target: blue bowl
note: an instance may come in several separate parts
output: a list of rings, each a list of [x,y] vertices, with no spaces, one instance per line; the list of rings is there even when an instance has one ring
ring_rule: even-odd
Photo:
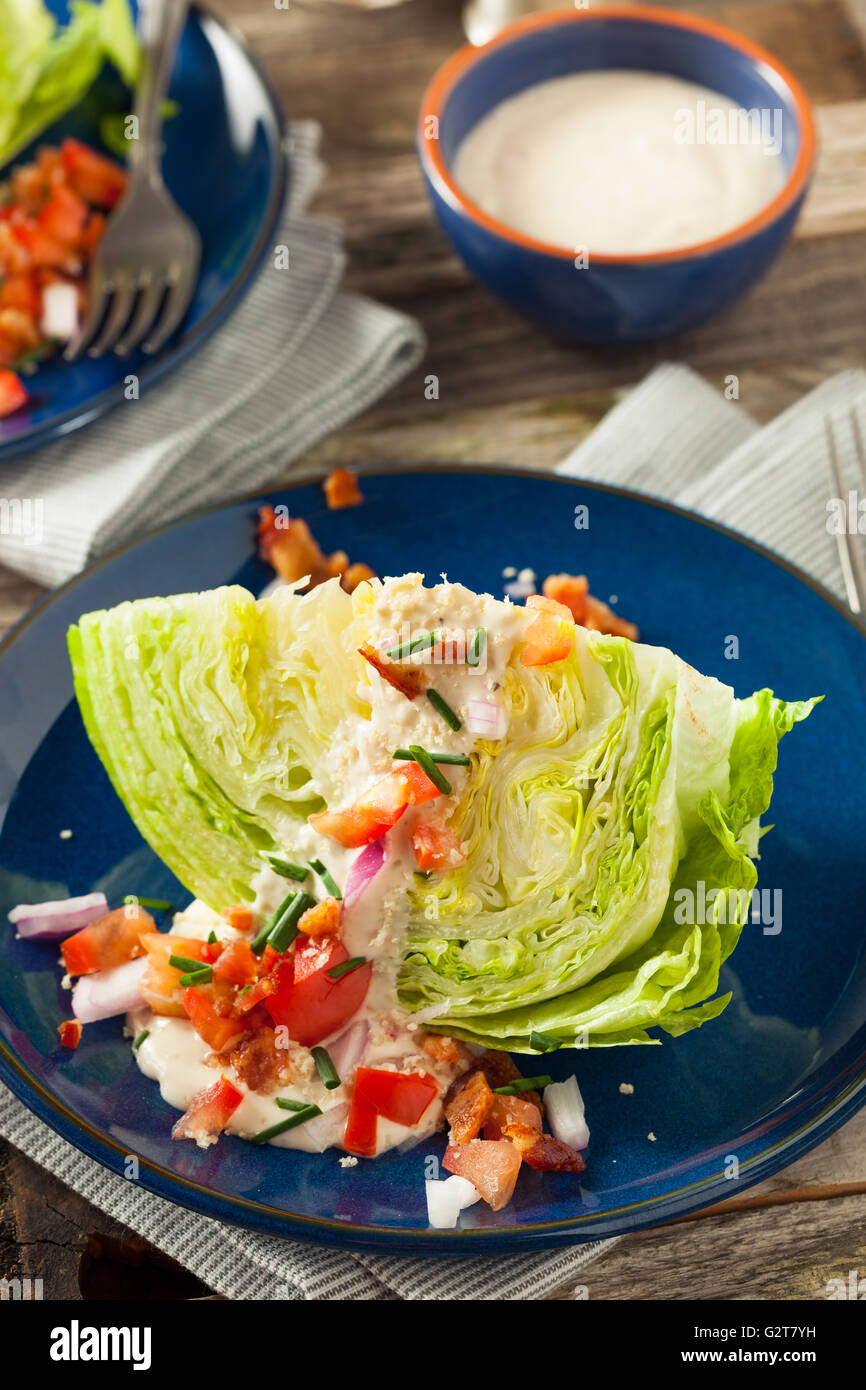
[[[731,30],[695,16],[638,5],[536,14],[509,26],[483,48],[464,47],[439,69],[424,97],[419,117],[418,144],[421,163],[437,216],[448,238],[474,275],[510,307],[555,335],[593,343],[635,342],[682,332],[704,321],[741,295],[764,273],[790,234],[807,189],[815,160],[814,124],[807,97],[794,77],[765,50]],[[488,216],[458,188],[451,170],[457,148],[468,132],[495,106],[538,82],[579,72],[606,68],[660,71],[720,92],[745,110],[782,110],[784,188],[756,217],[717,238],[684,248],[641,255],[594,254],[590,246],[587,267],[576,270],[574,250],[535,240]]]

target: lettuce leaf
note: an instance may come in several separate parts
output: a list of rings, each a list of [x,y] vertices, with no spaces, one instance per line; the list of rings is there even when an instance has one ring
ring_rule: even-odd
[[[450,803],[450,823],[467,850],[463,866],[423,881],[406,872],[407,939],[398,979],[399,998],[409,1012],[442,1006],[432,1027],[482,1045],[527,1052],[558,1046],[648,1044],[653,1028],[676,1036],[719,1015],[729,998],[717,995],[720,968],[738,942],[756,883],[760,818],[770,805],[779,739],[812,711],[815,701],[785,703],[766,689],[739,700],[730,687],[698,673],[670,651],[577,629],[571,657],[548,667],[523,668],[516,648],[506,668],[503,693],[511,718],[505,739],[477,742],[464,791]],[[259,602],[241,588],[132,603],[83,617],[69,635],[76,690],[89,736],[142,835],[188,887],[217,910],[247,899],[263,853],[309,845],[308,814],[353,799],[336,748],[380,739],[365,701],[369,670],[356,651],[367,630],[376,586],[362,586],[352,601],[334,580],[300,597],[286,588]]]
[[[128,85],[134,85],[138,75],[140,52],[128,0],[101,0],[101,4],[83,0],[71,0],[69,22],[60,27],[41,0],[0,0],[0,165],[8,161],[84,97],[106,61],[112,62]]]

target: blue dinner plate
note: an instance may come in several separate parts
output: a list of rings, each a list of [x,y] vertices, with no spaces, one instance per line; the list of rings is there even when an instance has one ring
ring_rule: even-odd
[[[276,97],[265,74],[241,36],[201,5],[191,9],[174,64],[170,93],[180,110],[165,124],[164,176],[171,193],[197,226],[202,240],[202,261],[197,287],[181,330],[155,358],[138,351],[121,360],[113,355],[69,363],[56,353],[25,380],[31,398],[27,406],[0,421],[0,463],[91,422],[124,399],[124,378],[135,373],[144,393],[195,350],[240,301],[270,245],[289,182],[283,119]],[[130,95],[113,69],[106,67],[83,102],[0,171],[0,178],[18,163],[25,162],[39,144],[55,144],[70,134],[100,149],[100,121],[105,115],[127,112]],[[68,14],[68,0],[47,0],[50,10],[63,21]]]
[[[33,1111],[74,1144],[115,1172],[136,1153],[144,1187],[194,1210],[258,1230],[333,1244],[412,1253],[508,1252],[582,1241],[658,1223],[728,1197],[769,1176],[830,1135],[866,1100],[866,968],[864,954],[866,744],[859,736],[866,692],[866,632],[833,597],[776,557],[723,528],[646,497],[569,479],[507,470],[426,468],[367,475],[362,507],[328,512],[317,482],[200,512],[115,553],[42,602],[0,647],[0,799],[5,807],[0,846],[0,1075]],[[424,1165],[445,1146],[442,1138],[343,1170],[336,1151],[313,1156],[226,1138],[204,1152],[169,1138],[174,1113],[135,1065],[117,1019],[87,1027],[76,1052],[58,1046],[56,1026],[70,1012],[54,945],[17,940],[4,915],[14,904],[103,889],[114,906],[129,892],[186,903],[188,896],[138,836],[87,741],[72,693],[64,633],[81,613],[129,599],[239,582],[258,592],[271,576],[253,552],[256,506],[266,499],[308,519],[322,546],[369,562],[382,574],[421,570],[501,595],[504,566],[589,573],[594,591],[640,624],[645,641],[669,645],[700,669],[733,684],[739,695],[766,684],[788,698],[824,693],[827,699],[782,744],[769,832],[762,841],[761,884],[782,894],[781,931],[748,925],[720,983],[735,998],[718,1020],[660,1046],[583,1050],[544,1058],[554,1076],[579,1075],[592,1136],[584,1175],[521,1173],[512,1204],[497,1214],[479,1204],[463,1214],[460,1231],[431,1231],[426,1224]],[[575,506],[589,506],[589,529],[575,529]]]

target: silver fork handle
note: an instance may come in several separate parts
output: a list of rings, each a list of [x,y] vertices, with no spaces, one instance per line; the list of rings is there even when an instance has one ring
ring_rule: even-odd
[[[138,125],[137,136],[130,152],[130,165],[156,182],[161,182],[162,140],[162,106],[168,91],[176,48],[186,19],[188,0],[139,0],[138,32],[142,51],[141,72],[136,92],[134,110]]]

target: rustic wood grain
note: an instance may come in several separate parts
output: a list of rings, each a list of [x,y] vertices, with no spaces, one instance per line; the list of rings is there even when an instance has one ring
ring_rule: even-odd
[[[375,407],[309,452],[303,466],[443,459],[550,467],[586,435],[626,388],[662,360],[686,361],[721,391],[726,374],[739,375],[741,406],[766,422],[830,374],[866,360],[866,0],[691,0],[682,6],[740,29],[775,52],[798,75],[815,105],[821,147],[817,174],[794,238],[767,278],[726,315],[686,336],[658,345],[622,350],[585,349],[555,342],[517,319],[471,280],[433,221],[414,153],[414,125],[424,86],[439,63],[462,42],[459,0],[419,0],[372,14],[293,0],[287,12],[261,0],[217,0],[217,6],[256,46],[291,116],[319,119],[328,171],[315,209],[343,223],[348,255],[347,285],[418,315],[427,331],[431,351],[422,367]],[[580,1276],[592,1299],[818,1299],[826,1297],[828,1280],[866,1271],[866,1118],[863,1112],[816,1150],[761,1186],[686,1220],[626,1237]],[[206,1296],[204,1286],[0,1141],[0,1275],[43,1277],[46,1297],[183,1298]],[[0,633],[42,593],[38,586],[0,570]],[[441,379],[439,401],[425,400],[422,380],[431,371]]]

